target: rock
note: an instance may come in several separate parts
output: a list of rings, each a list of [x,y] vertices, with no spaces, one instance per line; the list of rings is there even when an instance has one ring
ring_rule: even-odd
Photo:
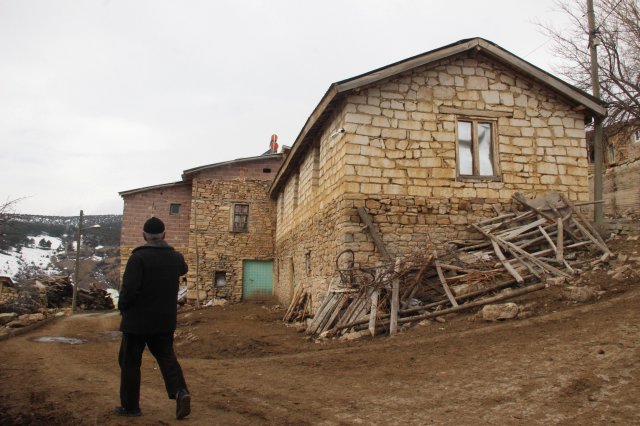
[[[0,325],[5,325],[14,320],[19,316],[15,313],[0,313]]]
[[[363,330],[359,331],[347,333],[342,336],[341,336],[339,340],[348,341],[356,340],[365,336],[369,335],[369,331],[367,330]]]
[[[31,323],[40,321],[45,319],[46,317],[41,313],[35,313],[33,314],[27,314],[21,315],[17,318],[20,320],[24,320]]]
[[[561,286],[565,285],[567,281],[565,277],[549,277],[546,279],[546,283],[550,286]]]
[[[26,314],[18,316],[16,319],[6,324],[7,328],[22,328],[38,322],[43,320],[47,317],[41,313],[36,313],[34,314]]]
[[[420,326],[430,326],[432,325],[432,321],[428,319],[426,319],[421,321],[417,324]]]
[[[633,269],[628,265],[623,265],[610,272],[610,275],[611,273],[613,279],[618,281],[622,281],[632,276],[633,274]]]
[[[24,319],[17,319],[6,324],[7,329],[8,328],[22,328],[27,326],[31,324],[30,323],[26,318]]]
[[[518,315],[519,309],[516,303],[505,303],[501,304],[488,305],[484,306],[482,310],[482,319],[486,321],[494,321],[514,318]]]
[[[577,302],[583,303],[592,300],[596,298],[596,292],[593,288],[589,287],[580,287],[568,286],[564,291],[563,295],[565,299]]]

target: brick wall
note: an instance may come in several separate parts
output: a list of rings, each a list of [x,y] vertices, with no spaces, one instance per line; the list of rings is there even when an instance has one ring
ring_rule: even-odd
[[[435,243],[473,236],[468,229],[469,222],[496,215],[495,208],[505,211],[512,210],[511,195],[520,191],[530,196],[550,190],[562,191],[575,201],[589,200],[584,116],[547,89],[482,56],[474,58],[449,59],[402,74],[387,81],[364,88],[346,98],[314,142],[320,157],[313,161],[314,149],[308,150],[277,196],[279,208],[276,250],[279,265],[276,293],[284,302],[291,296],[292,280],[311,288],[315,296],[314,305],[320,303],[318,297],[335,277],[335,257],[344,249],[354,249],[357,264],[371,266],[380,260],[370,237],[363,232],[356,209],[367,206],[391,255],[401,255],[425,249],[430,236]],[[457,171],[457,119],[475,115],[494,124],[499,172],[497,179],[475,179],[460,177]],[[346,133],[335,136],[334,131],[342,126]],[[307,178],[317,171],[318,179]]]
[[[123,273],[130,254],[133,249],[145,243],[141,233],[145,221],[153,216],[157,217],[165,223],[166,233],[166,242],[186,255],[189,239],[189,229],[191,205],[191,183],[187,182],[175,186],[151,189],[124,196],[124,207],[121,231],[120,255],[121,259],[121,273]],[[180,204],[179,214],[170,214],[170,204]]]

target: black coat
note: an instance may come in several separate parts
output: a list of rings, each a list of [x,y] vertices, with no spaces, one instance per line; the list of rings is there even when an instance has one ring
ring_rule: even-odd
[[[179,285],[179,277],[187,273],[188,269],[182,254],[175,250],[164,241],[157,241],[134,249],[127,263],[123,277],[123,282],[119,297],[118,308],[121,312],[122,318],[120,329],[123,333],[142,334],[174,333],[176,327],[177,305],[177,296]]]

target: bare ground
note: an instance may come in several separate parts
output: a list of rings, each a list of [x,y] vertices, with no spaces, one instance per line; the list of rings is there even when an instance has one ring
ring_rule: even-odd
[[[368,338],[353,342],[333,341],[315,343],[280,321],[283,311],[270,305],[246,304],[181,312],[176,347],[193,396],[192,415],[180,423],[198,425],[414,424],[457,425],[497,424],[504,425],[559,424],[584,425],[609,424],[640,424],[640,287],[637,279],[639,242],[619,240],[610,244],[614,250],[631,255],[635,272],[623,281],[612,280],[605,270],[589,274],[582,282],[599,290],[600,300],[581,305],[563,300],[559,287],[552,287],[516,301],[530,308],[531,318],[497,323],[483,323],[473,313],[448,317],[445,323],[434,322],[408,329],[395,337]],[[126,420],[110,413],[118,401],[119,377],[117,358],[119,339],[117,313],[91,313],[58,319],[34,331],[0,342],[0,425],[162,425],[175,424],[173,402],[167,399],[159,371],[148,352],[143,359],[142,417]],[[44,336],[74,337],[86,340],[85,344],[38,343],[34,339]]]

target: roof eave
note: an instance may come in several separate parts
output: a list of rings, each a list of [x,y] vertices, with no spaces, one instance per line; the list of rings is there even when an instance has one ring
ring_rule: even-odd
[[[314,127],[322,116],[322,114],[335,99],[339,93],[336,82],[329,87],[329,88],[306,122],[295,141],[284,162],[279,169],[270,187],[269,192],[270,196],[274,198],[275,193],[283,183],[282,180],[285,172],[298,152],[304,149],[305,145],[304,141],[309,133]]]
[[[212,169],[240,163],[249,162],[267,159],[281,157],[283,153],[275,153],[277,154],[263,155],[253,157],[241,158],[233,160],[201,166],[189,169],[183,171],[182,175],[183,179],[187,178],[191,175],[195,174],[204,170]]]
[[[122,191],[118,193],[122,198],[131,195],[148,191],[169,188],[184,185],[189,185],[191,181],[186,181],[182,180],[184,181],[180,181],[164,184],[162,184],[145,187]]]
[[[325,109],[330,106],[339,96],[343,96],[354,90],[383,80],[409,70],[475,49],[486,53],[490,55],[560,93],[577,104],[585,107],[595,115],[603,117],[608,113],[602,101],[548,73],[489,41],[478,37],[471,39],[465,39],[443,47],[382,67],[364,74],[340,81],[332,84],[307,120],[284,163],[280,168],[269,190],[270,195],[273,199],[289,173],[289,166],[296,161],[297,154],[303,151],[307,144],[306,140],[309,133],[318,123]]]

